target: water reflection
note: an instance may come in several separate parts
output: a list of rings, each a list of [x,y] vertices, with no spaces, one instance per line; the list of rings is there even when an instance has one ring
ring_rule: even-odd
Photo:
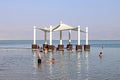
[[[88,62],[88,58],[89,52],[87,51],[86,50],[85,54],[84,58],[85,56],[85,61],[87,72],[89,67]]]
[[[49,71],[48,71],[50,76],[48,77],[51,78],[53,77],[53,71],[52,62],[51,62],[47,65],[49,65]],[[49,60],[51,60],[53,56],[53,53],[51,52],[49,52]]]
[[[85,67],[86,75],[84,76],[86,76],[85,80],[86,80],[90,79],[88,78],[89,74],[88,76],[89,72],[88,73],[89,69],[89,63],[88,59],[89,51],[85,51],[84,55],[85,61]]]
[[[41,71],[42,69],[42,64],[40,63],[38,63],[38,70]]]
[[[34,71],[33,74],[36,74],[37,64],[37,51],[35,50],[33,51],[32,52],[32,58]]]
[[[83,79],[84,80],[88,80],[89,78],[89,61],[88,56],[89,58],[89,52],[85,51],[86,52],[77,52],[77,78],[78,76],[77,80]]]
[[[82,53],[80,52],[78,52],[77,55],[77,73],[78,77],[81,76],[81,58],[80,58]]]

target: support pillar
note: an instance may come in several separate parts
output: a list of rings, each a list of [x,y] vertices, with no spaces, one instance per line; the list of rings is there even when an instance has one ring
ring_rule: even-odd
[[[73,48],[71,42],[71,30],[69,30],[69,44],[67,44],[67,48],[68,50],[72,50]]]
[[[48,48],[47,39],[47,32],[45,30],[44,35],[44,40],[43,49]]]
[[[44,35],[44,44],[47,44],[47,32],[45,30]]]
[[[86,44],[84,45],[84,49],[85,51],[89,51],[90,49],[90,45],[88,43],[88,27],[86,27]]]
[[[58,50],[64,50],[64,45],[62,43],[62,31],[60,31],[60,44],[58,46]]]
[[[78,44],[76,46],[76,50],[78,51],[82,51],[82,45],[80,43],[80,26],[78,26]]]
[[[48,51],[53,51],[54,47],[52,44],[52,26],[50,26],[50,44],[48,46]]]
[[[36,26],[34,26],[33,31],[33,40],[32,49],[37,49],[38,47],[36,43]]]
[[[71,30],[69,30],[69,44],[71,44]]]

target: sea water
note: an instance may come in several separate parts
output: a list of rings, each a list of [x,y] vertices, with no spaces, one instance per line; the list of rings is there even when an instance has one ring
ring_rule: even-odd
[[[65,49],[63,54],[62,55],[60,51],[54,52],[49,52],[46,56],[43,52],[42,55],[42,59],[43,63],[42,64],[38,64],[37,61],[37,51],[33,51],[31,48],[32,42],[32,40],[1,40],[0,43],[0,80],[120,80],[120,41],[118,40],[90,40],[89,43],[91,46],[90,51],[86,51],[82,50],[82,52],[76,52],[75,47],[75,46],[77,43],[76,39],[72,41],[73,46],[73,50],[72,52]],[[54,64],[50,63],[46,63],[45,61],[50,59],[53,57],[54,57],[56,61]],[[43,40],[38,40],[37,42],[41,47],[44,42]],[[59,43],[59,41],[58,40],[54,40],[53,43],[56,46],[56,48]],[[66,46],[68,43],[67,39],[63,41],[64,46]],[[101,58],[98,56],[101,51],[103,53],[103,57]],[[81,44],[84,45],[85,43],[84,39],[83,41],[82,39]],[[49,45],[49,40],[48,43]]]

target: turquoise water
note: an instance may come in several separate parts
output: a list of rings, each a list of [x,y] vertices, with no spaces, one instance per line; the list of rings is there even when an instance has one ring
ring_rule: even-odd
[[[43,62],[40,66],[37,62],[37,51],[32,51],[31,47],[32,41],[32,40],[5,40],[1,41],[0,42],[0,80],[120,80],[120,41],[118,40],[93,40],[89,41],[89,43],[91,46],[91,48],[89,52],[83,50],[82,52],[76,52],[75,50],[75,46],[77,43],[77,41],[72,41],[74,48],[73,52],[71,52],[67,50],[64,51],[64,55],[63,53],[62,55],[60,51],[54,52],[49,52],[49,54],[48,55],[44,55],[44,53],[42,53],[42,60],[45,61],[51,59],[53,56],[56,60],[55,64]],[[100,58],[98,56],[101,51],[103,52],[103,56],[104,57]],[[55,45],[59,44],[59,41],[56,40],[52,42]],[[37,41],[37,44],[41,45],[45,41]],[[66,46],[68,43],[68,41],[63,41],[64,45]],[[83,46],[85,43],[84,39],[81,43]]]

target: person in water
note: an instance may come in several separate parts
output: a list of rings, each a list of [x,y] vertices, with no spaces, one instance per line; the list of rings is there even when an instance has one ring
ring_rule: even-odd
[[[38,64],[41,64],[42,62],[42,56],[40,51],[38,54]],[[55,61],[55,58],[53,58],[50,60],[44,61],[48,63],[53,63],[54,65]]]
[[[99,57],[102,58],[103,54],[102,56],[102,52],[100,52]]]

